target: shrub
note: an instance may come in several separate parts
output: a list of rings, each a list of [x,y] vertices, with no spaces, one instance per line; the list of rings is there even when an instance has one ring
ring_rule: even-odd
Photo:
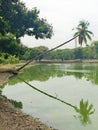
[[[15,56],[10,55],[7,53],[1,53],[0,56],[0,63],[6,64],[10,63],[11,64],[18,63],[19,62],[19,58],[14,55]]]

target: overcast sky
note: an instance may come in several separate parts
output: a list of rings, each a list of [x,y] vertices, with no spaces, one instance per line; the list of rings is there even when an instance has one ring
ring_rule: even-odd
[[[30,9],[34,7],[37,7],[38,10],[40,10],[40,12],[39,16],[42,18],[46,18],[48,22],[49,23],[53,25],[54,35],[52,38],[53,39],[37,40],[33,37],[25,36],[26,37],[22,38],[22,42],[27,46],[32,47],[39,46],[41,45],[46,46],[50,48],[52,48],[60,44],[73,37],[74,31],[71,30],[76,27],[78,24],[80,20],[84,20],[89,22],[90,23],[89,30],[93,32],[94,34],[93,40],[98,40],[98,14],[97,16],[98,10],[98,0],[20,0],[23,1],[25,3],[26,7]],[[63,46],[63,48],[74,48],[75,46],[74,41],[70,43],[67,43],[69,44]]]

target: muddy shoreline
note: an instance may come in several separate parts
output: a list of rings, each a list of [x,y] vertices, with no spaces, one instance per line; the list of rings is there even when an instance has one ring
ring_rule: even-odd
[[[40,121],[40,120],[37,119],[25,114],[18,109],[14,108],[11,104],[5,97],[0,94],[0,130],[58,130],[56,129],[51,128],[53,127],[48,126]],[[3,72],[1,67],[0,70],[1,68],[0,77],[0,88],[2,88],[2,86],[6,83],[8,79],[11,75],[12,74],[8,72],[9,67],[8,69],[7,67],[7,69],[3,67],[4,69],[4,70]],[[1,90],[2,92],[2,89]]]
[[[55,130],[57,129],[53,129],[53,128],[46,125],[37,119],[34,118],[28,115],[24,114],[19,110],[15,108],[2,96],[0,96],[0,130]]]

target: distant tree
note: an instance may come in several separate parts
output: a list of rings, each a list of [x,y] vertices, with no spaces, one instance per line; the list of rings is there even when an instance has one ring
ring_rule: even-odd
[[[93,54],[96,59],[98,59],[98,41],[95,41],[92,43],[94,50],[92,53],[95,53]]]
[[[57,50],[56,51],[57,55],[57,59],[61,59],[63,62],[64,58],[64,50],[63,49],[59,49]]]
[[[91,36],[92,35],[94,34],[92,32],[88,30],[88,26],[90,25],[88,21],[82,21],[84,20],[80,21],[78,26],[76,28],[77,32],[75,32],[74,36],[75,36],[79,35],[78,39],[79,37],[78,41],[81,46],[82,46],[83,41],[87,46],[87,39],[91,40],[92,39]]]
[[[79,47],[79,48],[74,49],[74,58],[77,59],[82,59],[83,57],[83,53],[82,48]]]
[[[35,60],[40,60],[45,56],[43,54],[48,51],[48,47],[42,46],[38,46],[40,47],[34,47],[33,49],[35,53]]]
[[[40,47],[29,48],[27,49],[22,58],[26,60],[31,60],[32,59],[37,60],[41,60],[43,57],[44,59],[43,55],[47,50],[48,52],[48,47],[42,46],[38,46]]]

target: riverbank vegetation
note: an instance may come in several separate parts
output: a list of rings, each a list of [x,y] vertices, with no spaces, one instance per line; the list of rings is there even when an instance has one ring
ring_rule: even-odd
[[[18,59],[21,60],[31,60],[31,59],[35,60],[43,60],[41,59],[48,61],[50,60],[55,61],[59,61],[61,62],[65,60],[78,60],[76,59],[85,60],[97,60],[98,58],[98,41],[94,41],[93,43],[92,41],[92,44],[83,48],[81,47],[76,48],[72,49],[58,49],[48,53],[48,54],[45,55],[40,57],[37,57],[37,59],[36,58],[36,56],[38,56],[49,50],[47,47],[43,46],[36,47],[32,48],[28,48],[22,49],[23,53],[22,55],[18,56]],[[23,51],[24,50],[26,51]]]
[[[50,52],[44,56],[37,57],[37,59],[36,58],[36,56],[38,56],[49,50],[47,47],[43,46],[36,47],[32,48],[28,48],[20,46],[19,45],[19,49],[17,46],[17,50],[12,52],[14,53],[13,54],[10,52],[4,51],[1,53],[0,54],[0,63],[17,63],[21,60],[27,61],[27,60],[42,60],[42,59],[47,61],[51,60],[54,61],[58,61],[62,62],[66,60],[78,60],[76,59],[83,60],[98,60],[98,41],[93,41],[91,45],[84,47],[85,48],[80,47],[72,49],[58,49],[51,52]],[[6,46],[4,50],[6,49],[7,51]]]
[[[85,60],[94,59],[92,60],[98,59],[98,41],[93,41],[95,42],[91,42],[93,43],[89,46],[83,47],[85,48],[80,47],[72,49],[59,49],[52,52],[45,56],[44,59],[54,60],[54,59],[63,61],[66,60],[71,60],[82,59],[80,60],[87,59]]]

